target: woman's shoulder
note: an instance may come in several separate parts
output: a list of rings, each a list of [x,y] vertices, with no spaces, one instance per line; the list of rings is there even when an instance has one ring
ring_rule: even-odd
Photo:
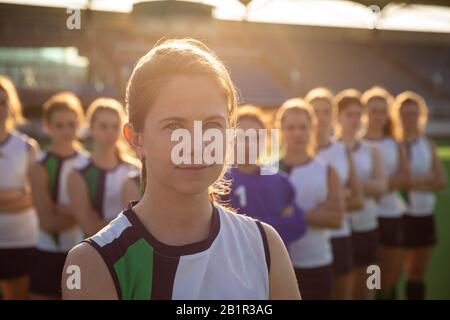
[[[97,248],[101,247],[100,248],[112,243],[120,238],[125,235],[124,231],[130,227],[132,227],[132,224],[124,213],[125,212],[121,212],[116,218],[111,221],[103,228],[95,234],[83,241],[92,245]]]

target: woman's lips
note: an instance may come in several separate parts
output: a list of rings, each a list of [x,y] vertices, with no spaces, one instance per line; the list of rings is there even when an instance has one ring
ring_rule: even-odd
[[[211,167],[213,165],[190,165],[186,166],[177,166],[176,169],[186,170],[193,171],[200,171]]]

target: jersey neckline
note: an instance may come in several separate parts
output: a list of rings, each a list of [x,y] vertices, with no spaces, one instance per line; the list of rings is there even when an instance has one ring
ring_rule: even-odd
[[[95,163],[94,162],[92,156],[89,157],[89,162],[88,166],[92,166],[96,168],[101,171],[102,171],[106,173],[112,172],[116,170],[124,163],[123,161],[120,157],[116,158],[118,159],[118,163],[112,168],[108,169],[101,167]]]
[[[132,208],[137,204],[137,201],[131,201],[129,204],[124,214],[133,226],[137,228],[139,232],[150,244],[154,249],[156,251],[167,256],[177,257],[196,254],[205,251],[209,249],[219,234],[221,222],[220,219],[220,215],[216,206],[212,205],[213,208],[211,225],[209,234],[207,238],[203,240],[185,245],[177,246],[169,245],[157,240],[145,226]]]
[[[4,140],[0,142],[0,147],[2,147],[7,144],[10,139],[12,136],[11,132],[10,134],[9,132],[4,139],[2,139]]]
[[[76,157],[79,153],[79,152],[75,150],[74,152],[69,155],[65,156],[63,156],[59,155],[54,152],[50,150],[47,150],[47,152],[48,154],[53,156],[59,159],[60,160],[65,160]]]

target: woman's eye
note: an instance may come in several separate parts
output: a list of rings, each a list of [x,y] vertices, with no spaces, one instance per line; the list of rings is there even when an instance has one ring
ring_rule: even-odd
[[[209,122],[211,123],[206,123],[204,126],[205,129],[210,129],[215,128],[220,129],[224,127],[219,123],[217,122]]]
[[[171,131],[181,128],[181,125],[177,123],[169,123],[171,124],[167,124],[164,128],[165,129],[167,129]]]

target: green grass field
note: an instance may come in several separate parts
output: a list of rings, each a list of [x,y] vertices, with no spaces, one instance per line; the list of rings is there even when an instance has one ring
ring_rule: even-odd
[[[450,213],[450,189],[448,186],[446,189],[438,194],[436,216],[436,220],[438,236],[438,243],[434,251],[430,266],[429,267],[426,278],[427,286],[427,299],[450,299]],[[439,156],[444,162],[447,172],[450,173],[450,141],[438,141],[439,150],[438,151]]]
[[[426,279],[427,291],[426,295],[427,299],[450,299],[450,213],[450,189],[448,186],[445,190],[439,193],[437,198],[436,219],[438,242],[433,253],[432,259],[427,272]],[[448,173],[450,173],[450,141],[438,141],[438,153],[444,164]],[[400,298],[404,298],[404,287],[405,279],[402,279],[400,286]]]
[[[433,252],[433,255],[425,278],[427,290],[426,297],[428,299],[450,300],[450,216],[448,212],[450,209],[450,186],[437,194],[436,221],[438,243]],[[448,175],[450,172],[450,140],[437,141],[438,149],[438,155],[444,163]],[[404,276],[399,283],[399,298],[404,300],[405,296],[404,291],[405,281]]]

